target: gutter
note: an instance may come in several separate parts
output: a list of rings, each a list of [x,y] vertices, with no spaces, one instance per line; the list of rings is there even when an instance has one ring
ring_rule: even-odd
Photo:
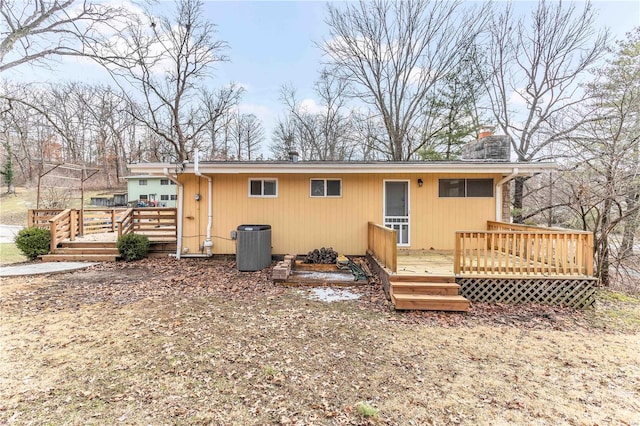
[[[495,196],[496,202],[496,208],[495,213],[496,217],[496,221],[500,222],[502,218],[501,212],[502,208],[502,185],[510,181],[519,175],[519,171],[518,167],[514,167],[511,174],[507,176],[502,179],[496,184],[495,190],[496,198]]]
[[[212,248],[213,244],[211,239],[212,219],[213,200],[212,199],[212,178],[209,176],[205,176],[200,172],[199,167],[199,153],[197,149],[194,154],[194,172],[196,176],[201,177],[206,177],[208,182],[208,194],[207,198],[208,206],[208,212],[207,233],[206,238],[203,244],[203,248],[205,249],[207,258],[208,257],[212,256]]]
[[[168,167],[163,168],[163,174],[170,180],[175,183],[178,187],[177,226],[177,238],[176,245],[177,245],[175,257],[179,260],[181,256],[182,244],[183,223],[182,216],[183,209],[184,191],[183,183],[181,183],[169,173]]]

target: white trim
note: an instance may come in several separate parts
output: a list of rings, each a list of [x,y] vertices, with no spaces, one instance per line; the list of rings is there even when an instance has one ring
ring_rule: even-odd
[[[511,174],[516,167],[520,176],[527,176],[557,168],[556,163],[491,163],[469,162],[380,162],[306,162],[288,163],[278,162],[208,162],[199,164],[200,173],[209,174],[301,174],[321,175],[334,174],[382,174],[405,173],[438,174],[450,173],[481,174],[499,174],[506,175]],[[138,173],[159,174],[166,168],[172,169],[175,165],[165,163],[140,163],[128,165],[129,169]],[[187,164],[183,173],[194,173],[193,164]]]
[[[386,182],[405,182],[407,186],[407,243],[398,243],[397,246],[400,247],[411,247],[411,193],[411,181],[408,179],[384,179],[382,188],[383,192],[383,199],[382,212],[383,226],[386,226],[386,218],[391,217],[391,216],[386,216]],[[401,217],[393,216],[395,218],[403,218]]]
[[[279,188],[278,178],[268,177],[249,177],[247,183],[248,181],[248,197],[253,198],[278,198]],[[264,181],[275,181],[275,195],[251,195],[251,181],[262,181],[262,191],[264,194]]]
[[[309,179],[309,198],[342,198],[343,194],[343,183],[341,178],[328,177],[326,178],[317,177]],[[340,195],[327,195],[327,181],[340,181]],[[324,182],[324,195],[312,195],[312,186],[311,182],[315,180]]]

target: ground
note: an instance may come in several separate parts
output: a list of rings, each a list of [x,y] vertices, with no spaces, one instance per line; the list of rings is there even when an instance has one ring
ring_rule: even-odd
[[[105,264],[69,274],[4,279],[0,287],[0,424],[293,424],[318,425],[387,424],[391,425],[474,424],[640,424],[640,299],[616,293],[602,293],[594,310],[587,311],[536,306],[519,307],[473,304],[470,314],[403,312],[392,311],[378,285],[365,285],[351,289],[360,299],[330,303],[309,299],[310,290],[273,285],[268,272],[238,273],[231,262],[198,259],[188,260],[158,259],[127,263]]]

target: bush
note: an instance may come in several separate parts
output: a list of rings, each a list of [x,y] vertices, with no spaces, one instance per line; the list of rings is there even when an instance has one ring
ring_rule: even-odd
[[[35,260],[38,256],[48,254],[50,250],[51,237],[50,230],[34,227],[21,229],[16,236],[15,241],[17,248],[30,260]]]
[[[117,247],[120,254],[126,261],[132,261],[144,258],[148,253],[150,244],[147,236],[136,234],[125,234],[118,239],[117,243]]]

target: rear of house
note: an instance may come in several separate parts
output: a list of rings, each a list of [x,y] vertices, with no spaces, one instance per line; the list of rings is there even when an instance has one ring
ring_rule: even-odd
[[[168,164],[139,164],[131,166],[132,171],[156,175],[163,174],[178,184],[178,220],[182,221],[178,242],[183,254],[202,252],[208,234],[213,242],[212,254],[234,254],[236,249],[232,234],[240,224],[269,224],[272,229],[273,254],[302,254],[325,245],[345,254],[361,255],[367,253],[367,222],[378,223],[397,230],[398,246],[409,249],[453,250],[456,230],[485,229],[487,221],[500,220],[508,213],[508,208],[503,208],[503,201],[509,198],[505,190],[507,181],[518,175],[530,175],[549,169],[554,165],[546,163],[523,164],[504,162],[469,161],[465,162],[228,162],[208,162],[188,165],[177,173]]]

